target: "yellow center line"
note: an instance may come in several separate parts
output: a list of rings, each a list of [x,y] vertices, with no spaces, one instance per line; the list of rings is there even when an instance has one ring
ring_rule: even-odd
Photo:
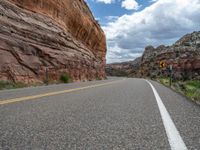
[[[106,83],[93,85],[83,87],[77,88],[66,90],[59,91],[46,93],[35,95],[22,97],[9,99],[5,100],[0,100],[0,105],[3,105],[13,103],[24,101],[26,101],[40,98],[50,96],[58,95],[60,94],[73,92],[81,90],[93,88],[103,86],[113,84],[121,81],[123,80],[117,80],[119,81],[114,81]]]

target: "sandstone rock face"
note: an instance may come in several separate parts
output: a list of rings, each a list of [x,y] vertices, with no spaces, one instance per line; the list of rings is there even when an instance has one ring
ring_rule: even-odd
[[[190,79],[199,79],[200,77],[200,44],[199,46],[200,40],[200,32],[193,32],[195,33],[185,35],[184,37],[177,41],[174,45],[170,46],[164,46],[162,45],[156,48],[150,47],[146,47],[145,51],[142,57],[142,63],[141,61],[139,72],[140,76],[152,76],[150,77],[165,75],[163,76],[168,76],[169,74],[169,66],[172,65],[173,67],[173,72],[174,78],[181,79],[187,78]],[[160,63],[161,61],[165,62],[166,66],[165,68],[161,69],[160,67]]]
[[[115,65],[117,64],[107,65],[106,70],[110,70],[110,73],[114,67],[115,71],[115,72],[122,70],[128,73],[128,76],[135,77],[153,77],[151,78],[162,76],[169,76],[170,72],[169,67],[171,64],[173,67],[173,74],[174,78],[179,79],[200,79],[200,32],[194,32],[186,35],[176,42],[174,45],[170,46],[166,46],[162,45],[156,48],[152,46],[147,46],[141,58],[136,59],[135,61],[127,62],[126,62],[124,67],[124,63],[122,63]],[[160,63],[161,61],[165,62],[166,66],[165,68],[161,69],[160,67]],[[121,66],[120,69],[116,67],[117,66]],[[135,64],[134,66],[130,64]]]
[[[85,80],[92,80],[101,78],[105,78],[105,67],[106,43],[105,36],[103,31],[95,20],[84,0],[0,0],[0,80],[11,80],[15,82],[36,83],[43,82],[46,77],[46,70],[47,70],[49,80],[53,81],[57,81],[62,73],[67,73],[74,81]]]

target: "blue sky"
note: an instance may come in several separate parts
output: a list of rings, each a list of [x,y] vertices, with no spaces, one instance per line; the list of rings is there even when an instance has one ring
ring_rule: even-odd
[[[186,34],[191,32],[200,30],[200,0],[86,0],[95,17],[101,25],[106,35],[107,41],[107,63],[120,62],[126,61],[133,60],[137,57],[141,56],[143,52],[145,47],[149,45],[158,46],[162,44],[167,45],[173,44],[177,39]]]
[[[139,11],[143,9],[147,6],[148,6],[153,3],[152,2],[147,0],[140,0],[138,4],[141,6],[136,10],[132,9],[128,10],[125,8],[120,5],[122,5],[122,1],[121,0],[117,0],[109,3],[104,2],[103,0],[99,2],[94,0],[87,0],[87,2],[89,6],[92,11],[93,14],[98,21],[99,19],[100,24],[102,25],[106,25],[107,22],[108,24],[108,16],[121,16],[125,14],[130,14],[136,11]]]

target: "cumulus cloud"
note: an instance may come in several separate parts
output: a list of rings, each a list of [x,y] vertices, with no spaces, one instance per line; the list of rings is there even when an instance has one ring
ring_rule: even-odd
[[[159,0],[150,0],[151,3],[152,1],[152,3],[157,1]]]
[[[126,9],[129,10],[138,10],[139,8],[139,4],[134,0],[123,0],[121,6]]]
[[[157,46],[161,44],[169,45],[176,41],[179,38],[185,34],[195,31],[200,30],[200,0],[159,0],[154,3],[148,7],[141,11],[133,13],[129,15],[126,14],[120,17],[113,21],[110,21],[107,25],[103,27],[107,37],[108,49],[108,53],[107,57],[108,63],[118,61],[123,61],[126,59],[130,59],[135,56],[141,55],[146,45],[150,45]]]
[[[132,51],[129,49],[124,49],[117,46],[119,45],[113,45],[113,47],[110,47],[109,51],[107,55],[107,59],[109,60],[108,63],[116,62],[120,62],[129,61],[134,59],[140,56],[141,56],[141,51],[140,49],[133,51]],[[123,54],[122,52],[123,50]]]
[[[114,0],[96,0],[96,2],[101,2],[106,4],[110,4],[116,1]]]
[[[115,20],[119,18],[119,16],[106,16],[105,19],[109,21],[111,21]]]

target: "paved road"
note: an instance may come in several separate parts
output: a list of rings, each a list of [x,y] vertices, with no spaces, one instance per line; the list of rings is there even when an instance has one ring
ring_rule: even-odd
[[[46,87],[28,88],[15,90],[0,91],[0,149],[5,150],[99,150],[158,150],[183,149],[200,150],[200,107],[182,96],[159,84],[153,81],[149,83],[142,79],[109,78],[109,80],[67,84],[58,85],[54,85]],[[152,88],[156,88],[154,92]],[[177,148],[177,142],[179,147]]]

